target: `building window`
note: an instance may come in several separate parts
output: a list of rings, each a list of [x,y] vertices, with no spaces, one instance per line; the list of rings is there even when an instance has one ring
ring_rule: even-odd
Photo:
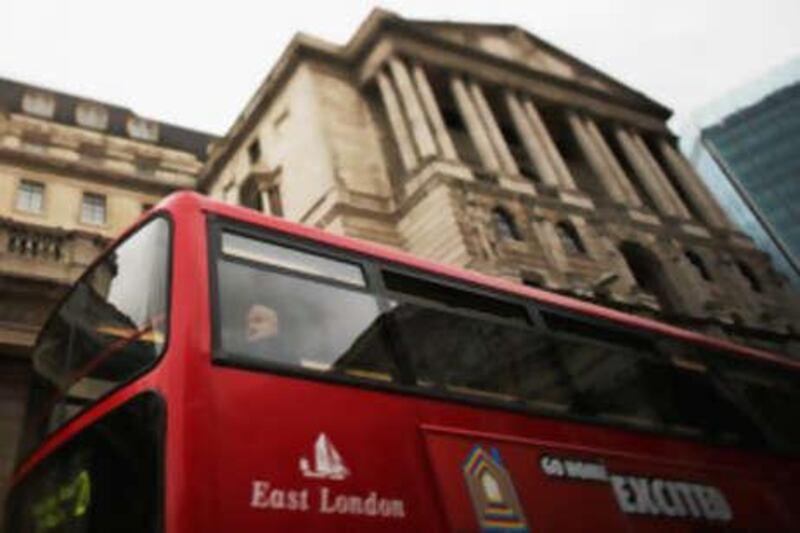
[[[659,304],[663,313],[670,315],[675,315],[681,313],[682,309],[677,289],[665,272],[665,266],[655,253],[639,244],[634,242],[624,242],[620,245],[619,250],[628,266],[638,285],[643,291],[655,297]]]
[[[689,261],[694,267],[702,278],[707,281],[711,281],[713,280],[704,262],[700,256],[696,252],[688,251],[684,254]]]
[[[748,265],[741,261],[737,261],[736,264],[741,274],[748,282],[750,287],[754,292],[761,293],[763,290],[761,283],[758,278],[753,271]]]
[[[85,102],[81,102],[76,106],[75,113],[75,120],[78,125],[99,130],[105,130],[108,125],[108,112],[106,108],[97,104]]]
[[[249,160],[251,164],[257,163],[261,158],[262,155],[260,143],[258,139],[254,139],[247,148]]]
[[[152,142],[158,141],[159,133],[158,123],[137,117],[130,117],[127,122],[127,130],[130,137],[141,140]]]
[[[91,193],[84,193],[82,201],[81,216],[81,222],[94,225],[104,225],[106,222],[106,197],[103,195]]]
[[[253,176],[249,176],[241,186],[239,190],[239,205],[261,212],[263,212],[263,207],[262,195],[257,182]]]
[[[514,240],[518,241],[522,240],[521,235],[510,213],[503,208],[499,207],[492,210],[492,220],[497,236],[502,240]]]
[[[44,184],[33,181],[23,180],[20,184],[18,190],[16,206],[18,210],[33,213],[42,213],[44,205]]]
[[[51,118],[54,116],[56,104],[54,95],[38,91],[28,91],[23,95],[22,104],[22,108],[25,113],[45,118]]]
[[[267,188],[267,192],[270,214],[279,217],[283,217],[282,199],[281,198],[280,186],[278,183],[274,183]]]
[[[560,222],[556,224],[555,229],[564,250],[568,255],[586,255],[586,249],[581,239],[573,225],[568,222]]]

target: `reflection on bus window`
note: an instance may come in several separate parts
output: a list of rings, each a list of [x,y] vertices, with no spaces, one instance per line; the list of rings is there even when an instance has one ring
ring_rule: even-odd
[[[746,400],[769,427],[784,449],[800,452],[800,385],[800,381],[787,373],[781,373],[743,364],[741,368],[726,369],[725,374],[727,379],[732,385]]]
[[[566,413],[600,422],[705,437],[720,443],[747,445],[760,443],[758,430],[720,391],[707,375],[678,368],[650,354],[632,352],[628,347],[569,336],[547,333],[506,320],[495,320],[410,302],[402,302],[392,311],[399,343],[409,358],[419,387],[437,389],[448,394],[493,400],[559,414]]]
[[[220,342],[224,357],[252,364],[274,364],[328,373],[339,373],[362,378],[391,381],[395,372],[392,358],[386,344],[383,319],[375,297],[364,292],[231,261],[223,260],[218,262]]]
[[[78,283],[47,324],[32,355],[34,375],[24,440],[27,447],[34,445],[46,435],[105,394],[152,364],[161,352],[165,342],[167,318],[169,224],[164,218],[155,218],[103,257]]]

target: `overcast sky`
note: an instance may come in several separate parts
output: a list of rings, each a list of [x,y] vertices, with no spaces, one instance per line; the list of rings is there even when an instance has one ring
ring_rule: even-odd
[[[376,3],[357,0],[323,1],[165,0],[0,0],[0,76],[130,107],[140,115],[217,134],[225,133],[295,32],[302,31],[339,44],[346,42]],[[409,18],[511,23],[519,25],[674,109],[679,119],[718,97],[800,54],[800,0],[513,0],[458,1],[406,0],[381,2],[381,6]]]

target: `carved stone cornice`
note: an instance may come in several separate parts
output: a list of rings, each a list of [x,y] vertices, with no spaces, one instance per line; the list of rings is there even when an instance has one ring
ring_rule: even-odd
[[[5,163],[20,167],[27,167],[43,171],[78,177],[108,185],[124,186],[161,195],[165,195],[173,191],[181,189],[194,189],[196,181],[189,177],[172,181],[154,176],[145,176],[134,173],[127,173],[99,164],[83,161],[71,161],[41,154],[29,153],[23,150],[0,146],[0,164]]]

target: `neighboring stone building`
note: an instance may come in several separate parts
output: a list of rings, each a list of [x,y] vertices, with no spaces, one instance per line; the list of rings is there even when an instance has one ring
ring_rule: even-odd
[[[201,179],[201,188],[212,196],[338,233],[401,248],[414,254],[619,307],[754,344],[787,351],[794,350],[799,325],[797,299],[763,253],[734,227],[681,155],[666,125],[671,110],[515,26],[414,21],[378,9],[365,21],[347,45],[339,47],[302,35],[295,38],[211,157]]]
[[[30,347],[51,306],[111,239],[165,195],[177,189],[192,189],[204,161],[211,136],[138,117],[127,109],[0,79],[0,502],[4,500],[6,477],[11,470],[27,391]]]

